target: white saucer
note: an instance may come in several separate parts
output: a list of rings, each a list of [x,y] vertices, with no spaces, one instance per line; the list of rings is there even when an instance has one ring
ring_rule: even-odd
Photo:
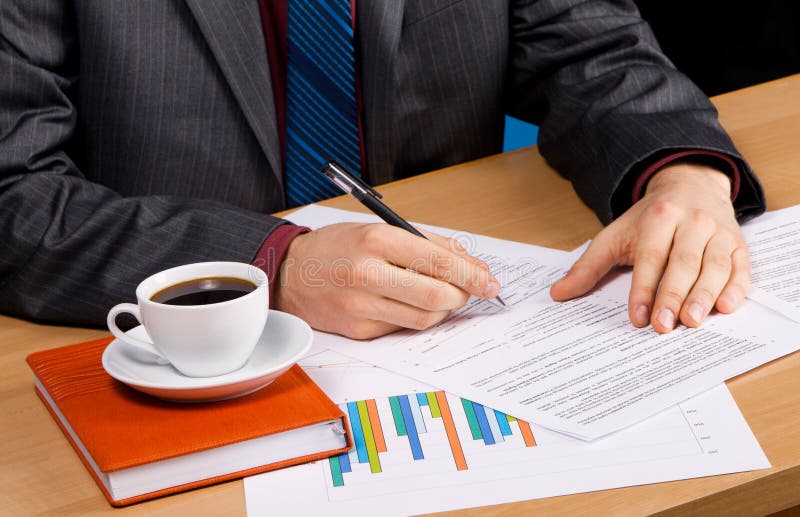
[[[205,402],[229,399],[249,394],[268,385],[298,361],[311,348],[313,333],[308,324],[298,317],[278,311],[270,310],[265,328],[252,356],[242,368],[220,376],[200,378],[184,376],[171,366],[142,361],[136,357],[117,339],[113,340],[104,351],[102,358],[103,367],[111,376],[135,389],[162,399],[185,402]],[[138,326],[125,333],[145,340],[149,339],[143,327]]]

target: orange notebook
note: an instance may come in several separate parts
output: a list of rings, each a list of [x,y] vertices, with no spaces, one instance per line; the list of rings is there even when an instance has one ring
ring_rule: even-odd
[[[35,375],[37,393],[45,404],[111,504],[121,506],[168,494],[327,457],[349,450],[352,444],[344,414],[298,366],[293,367],[268,386],[252,394],[231,400],[204,404],[189,404],[163,401],[134,390],[110,377],[101,366],[101,355],[111,338],[104,339],[33,353],[26,358]]]

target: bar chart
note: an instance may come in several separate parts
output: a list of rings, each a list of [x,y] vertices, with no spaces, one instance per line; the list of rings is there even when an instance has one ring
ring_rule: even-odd
[[[300,364],[348,416],[355,445],[348,454],[245,479],[248,512],[268,514],[373,516],[378,513],[387,516],[426,513],[526,499],[769,467],[769,463],[724,385],[620,433],[591,444],[515,419],[511,416],[419,382],[351,359],[329,350],[307,356]]]
[[[329,458],[332,487],[345,486],[345,475],[352,472],[353,464],[367,464],[372,474],[382,473],[381,454],[388,452],[385,433],[393,433],[394,437],[407,440],[407,448],[411,459],[415,461],[425,460],[425,453],[420,436],[424,434],[443,430],[451,454],[453,467],[457,471],[468,470],[468,464],[448,397],[443,390],[390,396],[382,399],[367,399],[340,404],[340,408],[348,417],[355,445],[352,451]],[[470,433],[464,438],[482,442],[484,446],[495,445],[516,434],[520,436],[525,447],[537,446],[529,423],[460,397],[457,410],[462,410]],[[390,409],[391,421],[383,422],[377,407],[379,402]],[[442,426],[434,427],[429,424],[434,419],[440,419]]]

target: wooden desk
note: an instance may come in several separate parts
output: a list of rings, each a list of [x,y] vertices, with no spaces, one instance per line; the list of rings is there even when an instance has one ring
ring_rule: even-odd
[[[729,388],[774,467],[767,470],[589,493],[464,511],[463,515],[525,515],[537,512],[568,514],[730,513],[765,514],[800,504],[800,352],[728,381]],[[473,162],[382,187],[382,191],[398,211],[413,220],[562,249],[571,249],[591,237],[601,226],[591,212],[581,204],[568,183],[546,166],[535,147]],[[0,315],[0,514],[27,515],[35,513],[80,514],[111,511],[98,488],[34,393],[31,374],[23,359],[29,352],[107,335],[106,331],[39,325]],[[724,126],[761,176],[767,192],[770,210],[800,203],[800,75],[715,98]],[[183,514],[200,515],[245,514],[243,482],[235,481],[118,510],[118,514]],[[361,206],[342,198],[325,203],[335,207],[358,210]]]

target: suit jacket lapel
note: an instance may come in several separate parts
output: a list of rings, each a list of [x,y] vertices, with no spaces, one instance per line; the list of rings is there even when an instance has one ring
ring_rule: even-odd
[[[232,91],[268,160],[279,183],[283,184],[279,141],[272,88],[258,5],[257,1],[227,0],[185,0],[196,20]]]
[[[403,19],[404,0],[362,0],[357,2],[357,18],[362,86],[362,100],[366,117],[364,128],[367,146],[367,177],[374,184],[380,184],[392,180],[394,173],[394,146],[392,141],[394,80],[393,75],[394,60],[397,54]]]

